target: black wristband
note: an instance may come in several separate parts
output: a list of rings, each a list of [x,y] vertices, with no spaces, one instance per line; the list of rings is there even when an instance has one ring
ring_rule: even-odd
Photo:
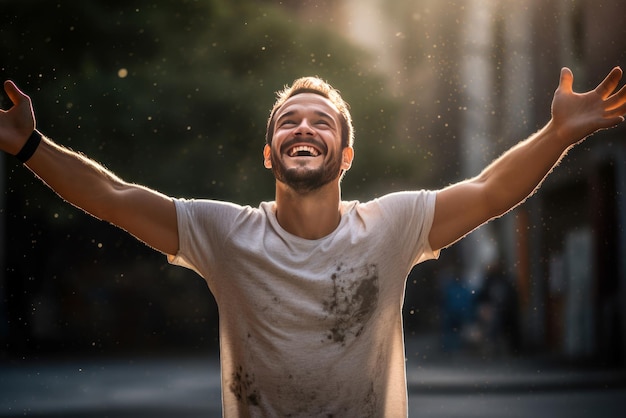
[[[36,130],[34,130],[20,151],[16,155],[16,157],[20,162],[25,163],[29,160],[37,149],[42,139],[42,135]]]

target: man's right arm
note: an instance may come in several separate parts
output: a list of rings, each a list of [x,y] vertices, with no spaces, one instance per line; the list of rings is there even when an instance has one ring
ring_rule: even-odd
[[[109,222],[127,231],[148,245],[166,254],[176,255],[178,249],[178,239],[176,213],[172,199],[148,188],[125,182],[99,164],[79,154],[64,148],[44,138],[34,155],[25,164],[62,198],[98,218]]]
[[[62,198],[98,218],[109,222],[127,231],[148,245],[166,254],[176,255],[178,248],[178,232],[175,206],[171,198],[145,187],[123,181],[101,165],[80,154],[60,146],[44,137],[34,153],[26,163],[27,167],[40,178]],[[6,82],[5,88],[14,105],[10,110],[0,112],[0,147],[8,153],[16,154],[25,142],[24,137],[29,135],[35,127],[35,123],[30,99],[25,95],[11,82]]]

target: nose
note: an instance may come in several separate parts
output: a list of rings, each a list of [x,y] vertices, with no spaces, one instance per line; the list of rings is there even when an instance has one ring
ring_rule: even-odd
[[[311,125],[308,120],[308,119],[304,118],[296,128],[294,133],[297,135],[314,135],[314,131]]]

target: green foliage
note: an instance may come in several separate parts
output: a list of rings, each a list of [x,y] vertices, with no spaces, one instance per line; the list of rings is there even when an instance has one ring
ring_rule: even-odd
[[[205,197],[254,205],[274,197],[273,175],[262,166],[265,125],[276,91],[302,75],[317,75],[337,86],[352,105],[357,134],[357,160],[346,179],[353,196],[367,196],[371,178],[390,175],[384,153],[394,108],[384,92],[382,79],[368,71],[368,56],[326,28],[304,24],[269,2],[215,0],[162,2],[96,0],[88,1],[2,1],[3,22],[0,28],[1,77],[13,79],[33,98],[39,129],[59,142],[101,162],[124,179],[147,185],[172,196]],[[38,344],[28,329],[36,320],[35,299],[47,299],[55,308],[47,314],[49,338],[62,339],[64,351],[77,339],[78,346],[108,350],[132,345],[177,344],[192,348],[214,343],[213,328],[203,323],[206,317],[216,325],[213,307],[207,300],[202,281],[176,280],[194,273],[181,269],[164,269],[165,258],[135,242],[123,232],[87,217],[60,200],[11,159],[7,159],[4,204],[7,236],[5,286],[10,324],[9,340]],[[140,324],[128,320],[137,316],[142,311]]]
[[[340,88],[353,107],[357,124],[359,159],[368,157],[366,144],[379,143],[389,125],[391,103],[384,96],[381,79],[367,70],[368,56],[325,28],[304,24],[267,2],[232,2],[213,0],[173,2],[48,2],[44,1],[13,4],[6,11],[13,16],[3,31],[2,53],[10,64],[2,70],[22,84],[33,98],[41,129],[59,141],[102,162],[125,179],[139,182],[174,195],[227,199],[253,204],[273,197],[273,178],[262,166],[261,157],[266,119],[276,91],[296,78],[305,75],[319,75]]]

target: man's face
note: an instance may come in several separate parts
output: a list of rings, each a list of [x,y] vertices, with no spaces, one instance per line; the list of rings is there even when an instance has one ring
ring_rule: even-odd
[[[347,157],[341,145],[341,126],[339,112],[329,100],[315,93],[300,93],[288,99],[276,114],[276,120],[271,144],[264,147],[265,167],[271,168],[277,180],[289,186],[297,192],[306,192],[315,190],[339,178],[341,171],[350,168],[351,151]]]

